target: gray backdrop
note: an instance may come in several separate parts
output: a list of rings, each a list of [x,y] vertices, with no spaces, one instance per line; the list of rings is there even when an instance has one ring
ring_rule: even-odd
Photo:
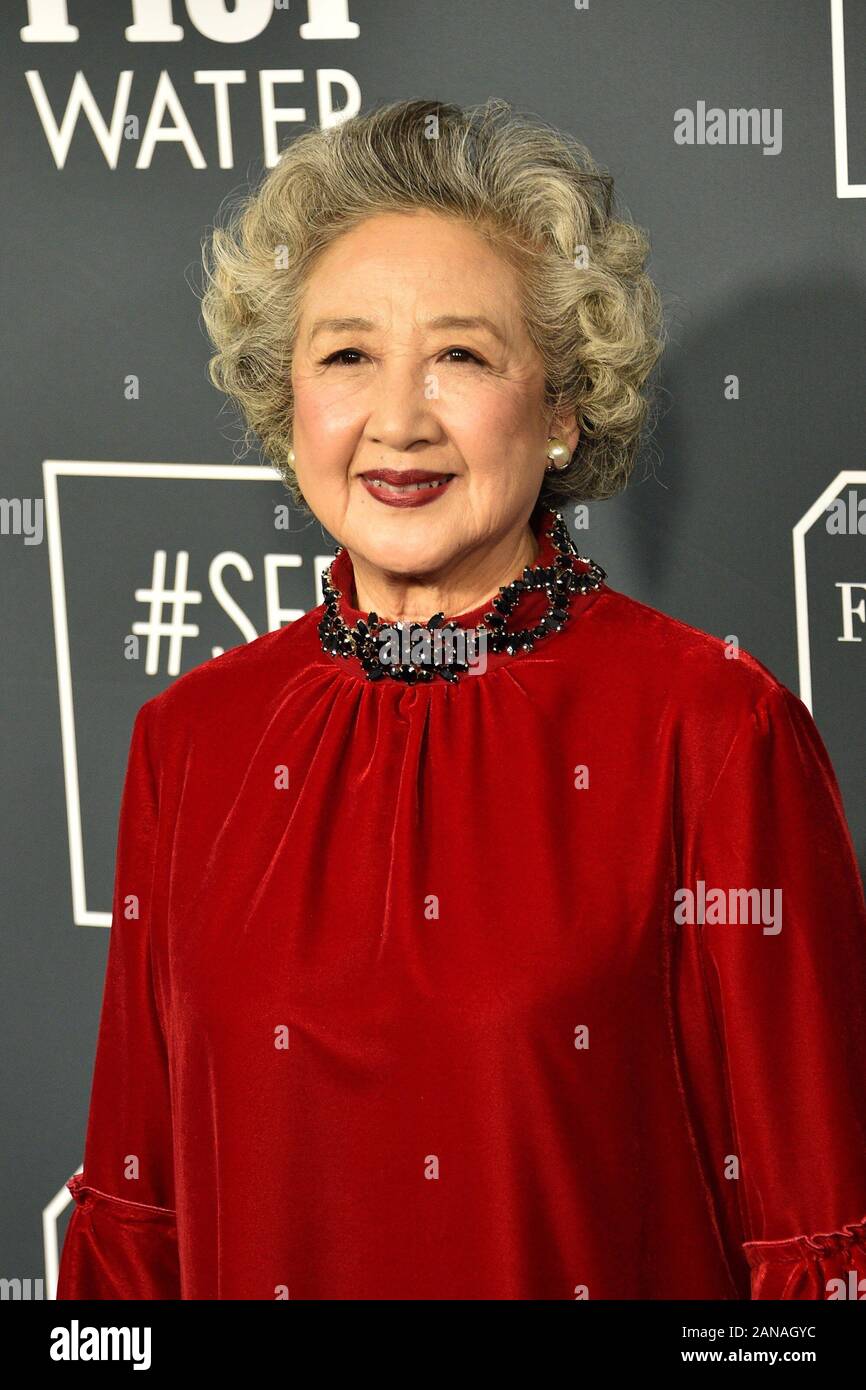
[[[855,0],[589,0],[436,0],[238,1],[230,10],[218,0],[7,0],[2,13],[4,312],[1,318],[5,395],[0,561],[4,612],[2,758],[5,1109],[0,1277],[54,1279],[56,1245],[69,1214],[64,1182],[80,1165],[104,972],[118,803],[135,710],[179,673],[319,603],[318,577],[334,546],[319,526],[293,513],[289,532],[274,529],[274,506],[287,495],[252,455],[235,468],[239,430],[206,378],[207,345],[194,292],[201,240],[222,199],[259,175],[276,146],[343,107],[413,96],[472,103],[497,94],[579,136],[615,177],[620,202],[649,233],[670,335],[663,376],[663,417],[628,493],[593,508],[580,548],[607,568],[610,585],[720,637],[733,635],[810,705],[837,770],[860,862],[866,860],[863,714],[866,671],[866,461],[863,450],[864,200],[866,193],[866,12]],[[195,630],[170,641],[146,636],[161,615],[142,591],[160,587],[160,552],[168,588],[178,579],[200,596],[178,617]],[[832,534],[825,508],[841,496],[849,525]],[[713,107],[720,109],[726,142],[704,138]],[[125,656],[124,640],[141,623],[139,660]],[[733,110],[753,110],[755,125],[738,126]]]

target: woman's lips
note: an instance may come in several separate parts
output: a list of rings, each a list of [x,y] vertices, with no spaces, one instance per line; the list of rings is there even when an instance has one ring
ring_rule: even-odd
[[[375,477],[361,476],[360,480],[366,490],[380,502],[393,507],[416,507],[426,505],[435,500],[445,492],[452,481],[454,475],[434,475],[429,481],[405,483],[399,486]]]

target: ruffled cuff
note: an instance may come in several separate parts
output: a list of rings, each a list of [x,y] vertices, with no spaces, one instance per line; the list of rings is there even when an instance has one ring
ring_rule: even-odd
[[[176,1213],[171,1209],[134,1202],[99,1191],[86,1183],[83,1173],[77,1173],[66,1184],[76,1204],[66,1232],[60,1267],[56,1296],[58,1300],[172,1300],[181,1299],[176,1220]]]
[[[839,1231],[809,1236],[801,1235],[782,1240],[748,1242],[743,1246],[751,1271],[751,1298],[767,1300],[846,1300],[866,1297],[866,1216],[860,1222],[846,1225]]]

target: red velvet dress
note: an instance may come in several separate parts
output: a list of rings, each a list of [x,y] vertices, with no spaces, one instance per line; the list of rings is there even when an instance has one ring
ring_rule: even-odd
[[[82,1173],[68,1183],[76,1201],[62,1252],[59,1299],[828,1299],[866,1276],[866,909],[836,780],[811,714],[760,662],[605,585],[571,600],[571,619],[529,651],[491,655],[484,673],[417,686],[366,678],[357,660],[324,653],[317,630],[323,609],[202,665],[144,704],[135,721],[121,809],[110,947]],[[543,564],[552,559],[548,512],[534,515]],[[346,550],[332,568],[335,585],[354,599]],[[521,620],[541,612],[544,595],[523,595]]]

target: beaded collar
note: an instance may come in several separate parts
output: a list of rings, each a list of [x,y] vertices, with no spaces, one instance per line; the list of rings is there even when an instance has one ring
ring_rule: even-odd
[[[502,587],[489,604],[446,621],[442,611],[431,616],[426,623],[381,621],[373,611],[364,617],[351,607],[353,573],[348,553],[338,544],[333,561],[323,576],[324,609],[318,630],[324,652],[359,661],[368,680],[375,681],[388,677],[411,685],[433,681],[437,676],[452,684],[471,668],[484,669],[486,653],[529,651],[548,634],[558,631],[569,619],[572,594],[593,591],[606,579],[606,572],[591,560],[578,554],[561,514],[548,508],[538,508],[533,527],[539,544],[539,559],[553,561],[525,567],[521,577]],[[508,626],[510,616],[525,622],[535,594],[546,597],[546,606],[534,626]],[[351,624],[344,621],[343,612],[355,617]],[[575,560],[587,568],[575,569]],[[479,617],[478,624],[465,622]]]

